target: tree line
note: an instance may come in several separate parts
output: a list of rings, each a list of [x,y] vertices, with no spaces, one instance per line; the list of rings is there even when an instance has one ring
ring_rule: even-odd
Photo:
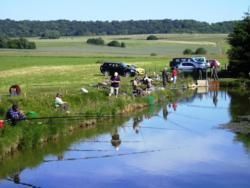
[[[163,33],[228,33],[232,32],[234,25],[239,21],[228,21],[209,24],[210,23],[191,20],[173,20],[169,19],[157,20],[142,20],[136,21],[132,20],[126,21],[70,21],[66,20],[46,21],[31,21],[27,20],[21,21],[16,21],[8,19],[0,20],[0,36],[15,37],[46,37],[48,34],[48,32],[52,33],[57,36],[70,36],[93,35],[115,35],[138,34]]]

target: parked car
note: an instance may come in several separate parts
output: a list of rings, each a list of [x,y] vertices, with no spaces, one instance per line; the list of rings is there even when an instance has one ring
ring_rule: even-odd
[[[138,67],[135,65],[127,65],[135,69],[138,75],[144,75],[145,73],[145,69]]]
[[[177,64],[177,69],[181,72],[194,72],[200,70],[205,71],[207,68],[206,64],[200,64],[196,62],[181,62],[178,66]]]
[[[196,65],[196,66],[200,66],[202,67],[204,66],[209,67],[210,65],[207,61],[205,57],[200,57],[196,56],[194,57],[190,57],[186,58],[188,57],[182,58],[184,57],[178,58],[173,58],[171,62],[170,60],[170,66],[173,70],[174,67],[178,67],[181,63],[192,63]]]
[[[102,73],[107,76],[109,75],[113,75],[115,73],[113,72],[118,72],[119,75],[128,77],[131,76],[135,76],[137,72],[135,68],[132,67],[127,65],[127,64],[119,62],[104,62],[100,67],[100,69],[101,73]]]

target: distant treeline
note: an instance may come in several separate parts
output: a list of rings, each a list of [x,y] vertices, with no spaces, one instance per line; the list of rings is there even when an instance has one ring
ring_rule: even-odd
[[[4,36],[13,37],[36,37],[38,36],[43,37],[46,31],[55,31],[62,36],[69,36],[92,35],[115,35],[138,34],[163,33],[229,33],[233,31],[234,24],[238,21],[230,21],[214,23],[210,24],[206,22],[201,22],[193,20],[173,20],[167,19],[159,20],[125,21],[70,21],[66,20],[46,21],[16,21],[7,19],[5,20],[0,20],[0,35]]]

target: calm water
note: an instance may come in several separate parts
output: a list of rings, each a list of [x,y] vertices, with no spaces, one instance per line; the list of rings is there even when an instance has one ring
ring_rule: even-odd
[[[249,140],[245,141],[235,134],[223,129],[219,129],[218,126],[230,121],[233,113],[233,107],[239,106],[238,102],[245,101],[241,105],[249,111],[249,99],[242,96],[238,98],[240,100],[231,100],[233,95],[223,91],[219,92],[211,92],[203,94],[197,94],[192,98],[174,103],[160,106],[151,107],[150,112],[133,117],[121,122],[113,122],[103,126],[108,128],[101,133],[74,141],[67,145],[62,143],[54,144],[47,152],[39,151],[27,153],[14,160],[17,166],[21,163],[26,163],[27,165],[7,176],[0,181],[0,187],[26,187],[27,185],[41,187],[106,187],[185,187],[183,188],[192,187],[240,187],[238,188],[250,187],[250,159]],[[65,145],[65,149],[58,149],[58,152],[49,152],[57,145]],[[15,184],[14,180],[19,183]],[[113,140],[111,145],[112,135]]]

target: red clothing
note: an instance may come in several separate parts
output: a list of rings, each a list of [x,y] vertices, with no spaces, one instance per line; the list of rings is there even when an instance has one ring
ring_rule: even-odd
[[[172,73],[172,76],[175,77],[179,74],[178,73],[177,69],[174,69]]]

